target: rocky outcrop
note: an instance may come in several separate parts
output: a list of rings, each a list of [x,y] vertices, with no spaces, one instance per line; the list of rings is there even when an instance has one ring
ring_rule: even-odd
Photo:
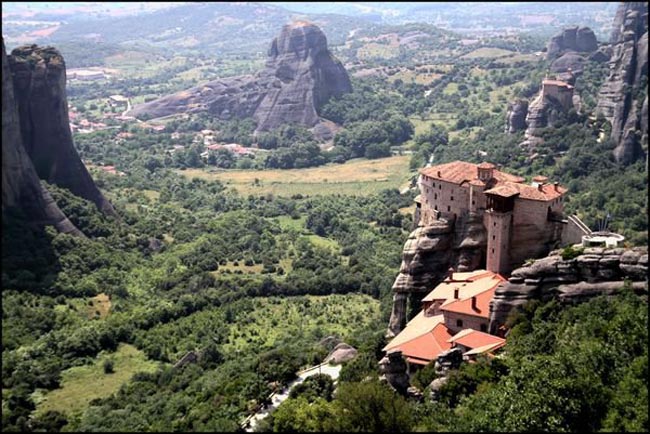
[[[513,271],[508,281],[498,286],[490,306],[490,333],[496,334],[500,326],[504,324],[510,311],[519,308],[531,299],[548,300],[556,297],[560,302],[569,304],[579,302],[598,295],[611,295],[621,290],[628,280],[636,292],[648,294],[647,272],[648,268],[648,247],[635,247],[630,249],[620,248],[587,248],[577,257],[570,259],[562,259],[561,250],[553,251],[546,257]]]
[[[409,385],[409,377],[407,373],[407,367],[406,362],[402,355],[402,351],[392,351],[379,361],[380,381],[385,381],[398,392],[406,396]]]
[[[553,59],[557,57],[562,53],[567,51],[588,52],[592,52],[598,49],[598,45],[596,37],[593,31],[588,27],[571,27],[566,29],[554,36],[553,36],[547,45],[547,59]]]
[[[2,213],[4,218],[14,211],[17,211],[30,222],[40,226],[45,225],[54,225],[60,232],[84,236],[69,220],[55,203],[50,194],[41,184],[31,160],[25,150],[20,129],[20,120],[14,96],[13,82],[3,40],[2,45]]]
[[[620,5],[615,18],[611,41],[612,45],[612,55],[610,61],[610,72],[598,95],[597,113],[602,115],[612,124],[611,137],[615,144],[614,157],[620,164],[630,164],[640,158],[644,158],[647,151],[647,142],[644,150],[642,139],[647,132],[647,123],[644,131],[642,114],[643,104],[642,95],[648,91],[641,86],[647,86],[648,64],[648,14],[647,3],[639,2],[628,2]]]
[[[320,109],[330,98],[351,92],[350,80],[342,64],[329,53],[325,35],[315,24],[297,22],[284,26],[279,36],[271,43],[265,68],[253,76],[241,76],[217,80],[147,103],[135,106],[129,114],[139,117],[145,115],[152,117],[166,116],[174,113],[207,111],[220,119],[243,118],[252,117],[257,123],[257,132],[271,130],[285,124],[295,123],[309,127],[320,126],[315,132],[320,135],[327,135],[327,124],[321,125]]]
[[[555,123],[558,119],[558,114],[566,111],[560,102],[552,98],[546,97],[541,93],[528,105],[528,112],[526,116],[526,121],[527,127],[525,133],[525,137],[528,139],[535,137],[539,134],[539,130]]]
[[[65,64],[62,55],[54,48],[29,45],[14,49],[8,59],[12,77],[15,101],[17,106],[21,133],[24,147],[39,177],[48,182],[70,190],[74,194],[93,202],[101,211],[109,215],[115,215],[115,211],[96,186],[74,147],[69,125],[68,108],[65,88],[66,82]]]
[[[324,360],[323,363],[340,364],[351,360],[356,357],[357,353],[358,353],[357,349],[345,343],[338,343],[333,349]]]
[[[419,306],[420,299],[430,291],[446,277],[450,267],[460,272],[473,270],[478,268],[483,259],[485,249],[487,245],[487,236],[482,217],[476,214],[471,214],[449,221],[443,219],[435,220],[428,225],[416,228],[409,236],[403,248],[400,271],[392,287],[394,293],[392,310],[387,333],[387,337],[395,337],[406,325],[408,297],[412,297],[412,301]]]
[[[526,130],[526,119],[528,108],[528,101],[519,99],[508,104],[507,117],[506,132],[512,134],[518,131]]]

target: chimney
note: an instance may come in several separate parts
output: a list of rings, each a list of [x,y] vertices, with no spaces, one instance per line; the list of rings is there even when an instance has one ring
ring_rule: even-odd
[[[543,184],[539,183],[538,185],[537,183],[537,187],[538,191],[543,191]]]
[[[558,189],[558,184],[559,184],[558,182],[554,182],[553,185],[554,185],[554,189],[557,193]]]
[[[471,299],[471,307],[473,311],[478,311],[477,305],[476,302],[476,296],[473,296]]]
[[[454,269],[453,267],[450,267],[447,271],[445,278],[445,280],[449,280],[447,281],[452,282],[454,281],[453,277]]]
[[[441,178],[441,171],[439,170],[438,169],[437,174],[438,178]]]
[[[459,288],[454,288],[454,299],[458,299],[459,297]]]

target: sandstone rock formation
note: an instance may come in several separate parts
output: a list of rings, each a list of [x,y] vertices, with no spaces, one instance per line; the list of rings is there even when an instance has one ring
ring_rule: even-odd
[[[356,357],[357,353],[358,353],[357,349],[345,343],[338,343],[333,349],[324,360],[323,363],[327,363],[340,364],[351,360]]]
[[[547,45],[547,59],[553,59],[557,57],[562,53],[566,51],[591,52],[598,49],[598,45],[596,37],[592,30],[588,27],[576,27],[578,26],[565,29],[557,35],[553,36]]]
[[[14,95],[13,83],[3,40],[2,45],[2,210],[3,218],[14,210],[19,211],[32,223],[39,225],[54,225],[60,232],[83,236],[81,232],[74,226],[54,202],[50,194],[42,185],[31,161],[24,148],[22,136],[20,129],[20,121]]]
[[[460,272],[473,270],[479,267],[484,260],[484,252],[487,245],[487,236],[481,216],[472,213],[468,215],[451,221],[440,219],[433,222],[429,225],[416,228],[409,236],[403,248],[401,269],[392,287],[394,294],[392,311],[387,333],[387,337],[394,337],[403,329],[406,323],[408,297],[412,297],[412,304],[418,308],[422,297],[442,281],[451,267]]]
[[[611,41],[613,46],[610,62],[610,72],[598,95],[597,113],[601,114],[612,124],[611,137],[616,144],[614,156],[619,163],[628,164],[645,157],[647,150],[647,124],[642,115],[643,107],[647,102],[647,90],[645,100],[641,101],[643,90],[642,86],[647,86],[648,66],[648,5],[643,2],[628,2],[620,5],[615,18]],[[645,134],[645,142],[642,140]]]
[[[402,351],[392,351],[379,361],[380,381],[385,381],[398,392],[405,396],[410,385],[406,362],[402,355]]]
[[[20,128],[24,147],[39,177],[46,181],[68,189],[74,194],[93,202],[104,214],[115,215],[115,211],[96,186],[74,147],[69,125],[68,108],[65,88],[66,82],[65,64],[62,55],[54,48],[29,45],[14,49],[8,60],[13,80],[14,96],[18,109]]]
[[[528,101],[520,99],[508,104],[507,117],[506,132],[512,134],[518,131],[525,130],[526,128],[526,119],[528,108]]]
[[[500,326],[504,324],[510,311],[521,306],[531,299],[548,300],[554,297],[563,303],[575,303],[599,295],[609,295],[615,293],[625,286],[625,280],[630,281],[635,291],[647,294],[648,290],[647,272],[648,268],[648,247],[635,247],[630,249],[620,248],[587,248],[576,258],[563,260],[560,250],[553,251],[546,257],[535,261],[531,264],[514,270],[509,280],[498,286],[490,306],[490,333],[496,334]]]
[[[351,92],[350,80],[342,64],[328,52],[326,36],[316,25],[302,21],[284,26],[279,36],[271,43],[265,68],[253,76],[242,76],[220,79],[147,103],[135,106],[129,114],[138,117],[145,115],[159,117],[177,113],[207,111],[221,119],[253,117],[257,124],[257,132],[271,130],[285,124],[295,123],[309,127],[321,126],[314,132],[323,137],[331,129],[322,124],[319,112],[322,106],[332,97]]]

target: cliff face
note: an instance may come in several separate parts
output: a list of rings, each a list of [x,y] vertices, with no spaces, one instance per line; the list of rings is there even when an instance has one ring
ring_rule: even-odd
[[[486,231],[483,225],[482,217],[472,214],[454,221],[436,220],[430,225],[416,228],[409,236],[403,248],[401,269],[392,287],[394,294],[392,311],[388,329],[387,336],[392,337],[398,334],[406,324],[408,296],[412,297],[412,302],[419,306],[420,299],[429,292],[445,278],[450,267],[460,272],[469,271],[479,268],[484,260],[484,252],[487,245],[487,238]]]
[[[257,131],[267,131],[288,123],[295,123],[310,127],[327,124],[319,117],[319,109],[332,97],[351,92],[350,80],[340,61],[334,58],[328,50],[326,37],[318,27],[310,23],[299,22],[284,26],[279,36],[273,40],[268,53],[268,58],[264,69],[253,76],[240,76],[217,80],[134,107],[129,114],[133,116],[147,115],[153,117],[159,117],[177,113],[207,111],[222,119],[253,117],[257,124]]]
[[[648,247],[635,247],[630,249],[618,248],[586,248],[582,254],[575,258],[567,260],[562,259],[560,250],[553,251],[546,257],[535,261],[531,264],[514,270],[509,280],[498,286],[490,306],[490,333],[496,333],[499,327],[504,324],[510,311],[521,306],[531,299],[547,300],[555,297],[562,303],[575,303],[599,295],[614,294],[624,286],[626,280],[631,281],[634,291],[647,294]]]
[[[15,48],[8,59],[13,79],[15,102],[18,108],[18,114],[22,138],[25,149],[39,177],[49,182],[68,189],[74,194],[94,202],[101,211],[109,215],[115,215],[115,211],[96,186],[74,147],[69,126],[68,107],[65,89],[66,82],[65,63],[60,53],[55,48],[32,45]]]
[[[24,149],[19,117],[14,95],[13,83],[3,41],[2,46],[2,207],[3,217],[15,209],[19,210],[32,222],[39,225],[53,225],[61,232],[77,235],[83,235],[68,219],[58,207],[47,190],[41,184],[32,162]]]
[[[518,131],[525,130],[526,128],[526,117],[528,109],[528,102],[525,100],[518,100],[508,104],[507,115],[506,132],[512,134]]]
[[[647,86],[648,64],[648,8],[645,2],[628,2],[620,5],[616,15],[611,39],[612,47],[612,55],[610,61],[610,74],[601,88],[598,96],[597,113],[602,114],[612,125],[611,137],[616,144],[614,156],[619,163],[628,164],[646,156],[647,151],[647,124],[642,116],[643,107],[647,99],[647,89],[644,101],[642,99],[644,91],[643,86]]]

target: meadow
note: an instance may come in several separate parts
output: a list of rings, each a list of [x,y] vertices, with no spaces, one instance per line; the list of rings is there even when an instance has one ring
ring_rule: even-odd
[[[314,168],[282,170],[230,170],[208,171],[204,169],[192,169],[180,170],[176,172],[189,179],[196,178],[221,181],[228,187],[232,187],[243,195],[261,195],[272,194],[278,196],[291,196],[299,194],[305,196],[338,194],[364,196],[375,194],[382,190],[392,188],[402,188],[409,180],[410,174],[408,166],[409,156],[402,155],[375,160],[357,159],[349,161],[343,164],[330,164]]]

